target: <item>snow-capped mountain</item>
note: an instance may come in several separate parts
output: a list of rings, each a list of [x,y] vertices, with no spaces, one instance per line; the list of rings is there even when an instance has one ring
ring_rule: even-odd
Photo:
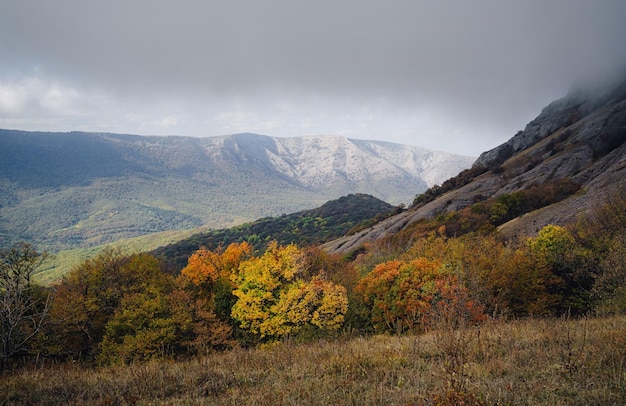
[[[439,184],[470,166],[476,158],[429,150],[424,148],[379,141],[369,141],[353,139],[335,135],[283,138],[271,137],[254,134],[238,134],[201,140],[208,154],[215,156],[216,152],[232,157],[236,157],[249,164],[253,162],[266,168],[275,171],[309,189],[317,191],[345,189],[345,192],[359,192],[372,194],[391,203],[409,203],[416,194],[435,184]],[[389,184],[397,185],[390,188]]]
[[[313,136],[297,138],[278,138],[249,133],[206,138],[145,136],[75,132],[67,133],[47,133],[0,130],[0,234],[27,241],[51,241],[62,247],[92,245],[151,232],[202,226],[227,227],[247,221],[316,207],[330,200],[353,193],[369,194],[394,205],[411,203],[415,196],[434,184],[439,184],[472,165],[474,158],[432,151],[417,147],[384,142],[356,140],[337,136]]]

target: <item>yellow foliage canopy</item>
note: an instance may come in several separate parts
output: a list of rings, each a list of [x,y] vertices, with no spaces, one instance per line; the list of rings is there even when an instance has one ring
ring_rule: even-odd
[[[344,287],[325,280],[323,276],[319,274],[307,281],[302,276],[311,274],[310,270],[304,269],[303,252],[294,245],[283,247],[274,242],[261,257],[248,259],[240,264],[239,272],[233,279],[237,287],[233,293],[238,299],[232,309],[232,317],[240,322],[241,327],[261,337],[278,337],[299,332],[305,325],[313,326],[322,330],[335,330],[343,323],[348,304],[347,295]]]

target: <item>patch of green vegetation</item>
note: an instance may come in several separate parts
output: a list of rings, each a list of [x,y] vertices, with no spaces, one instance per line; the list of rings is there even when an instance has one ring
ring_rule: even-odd
[[[166,260],[174,270],[181,270],[187,263],[188,256],[203,246],[213,249],[221,245],[226,246],[234,242],[246,241],[253,245],[256,250],[263,251],[269,242],[274,240],[283,245],[295,243],[301,246],[316,245],[347,234],[350,230],[359,228],[363,223],[370,225],[375,217],[379,221],[401,209],[368,195],[362,194],[353,194],[329,202],[316,209],[303,211],[287,215],[263,218],[257,221],[226,229],[214,230],[192,236],[186,239],[155,250],[153,254]]]
[[[416,196],[412,204],[412,207],[420,207],[434,200],[440,196],[450,191],[461,187],[469,183],[482,174],[489,170],[480,166],[476,166],[471,168],[470,168],[463,171],[456,176],[449,179],[442,183],[442,185],[435,185],[424,192]]]
[[[86,259],[94,256],[110,247],[120,247],[124,252],[133,253],[152,251],[159,257],[166,258],[169,265],[178,270],[185,266],[190,255],[202,246],[215,248],[220,245],[227,245],[233,242],[249,241],[257,250],[262,251],[270,241],[275,240],[282,244],[296,243],[302,246],[318,244],[346,234],[349,230],[371,224],[373,220],[379,221],[394,213],[399,209],[369,195],[355,194],[331,201],[318,208],[276,217],[266,217],[253,222],[219,230],[204,231],[198,227],[180,230],[154,232],[137,237],[119,239],[118,241],[56,252],[42,265],[35,278],[41,283],[48,284],[58,280],[76,266]],[[99,230],[90,230],[90,234],[97,236]],[[95,224],[85,224],[85,228],[95,227]],[[231,221],[241,221],[241,219],[231,219]]]
[[[132,238],[124,239],[112,243],[85,248],[81,248],[61,251],[51,256],[45,261],[34,276],[37,282],[47,285],[59,280],[66,274],[77,266],[86,259],[94,257],[108,248],[114,248],[119,247],[124,252],[129,253],[137,253],[154,250],[159,247],[181,240],[201,231],[201,229],[195,229],[175,231],[165,231]]]

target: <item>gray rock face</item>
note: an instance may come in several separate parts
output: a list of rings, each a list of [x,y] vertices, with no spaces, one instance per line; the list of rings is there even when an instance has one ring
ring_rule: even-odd
[[[571,91],[567,96],[552,103],[543,109],[539,116],[529,123],[524,130],[519,132],[505,143],[480,155],[473,165],[489,168],[499,165],[514,154],[530,147],[546,137],[583,119],[607,106],[618,105],[613,107],[613,111],[604,118],[608,121],[601,126],[605,127],[609,122],[614,131],[607,127],[601,132],[604,139],[597,142],[610,144],[615,141],[615,137],[619,138],[619,130],[622,126],[621,122],[622,118],[616,120],[612,115],[624,109],[618,103],[626,97],[626,82],[604,86],[598,89],[579,89]]]
[[[540,115],[528,124],[525,129],[503,144],[482,154],[474,164],[474,168],[488,168],[470,181],[444,193],[428,203],[388,219],[359,234],[328,243],[325,247],[329,252],[344,253],[348,250],[357,248],[364,243],[389,236],[418,220],[465,208],[476,202],[500,195],[530,188],[552,180],[567,179],[580,185],[580,191],[559,202],[526,214],[500,226],[499,230],[504,236],[521,238],[533,234],[547,224],[564,224],[599,205],[611,194],[622,193],[626,190],[626,74],[624,81],[611,87],[605,87],[598,90],[578,90],[544,108]]]

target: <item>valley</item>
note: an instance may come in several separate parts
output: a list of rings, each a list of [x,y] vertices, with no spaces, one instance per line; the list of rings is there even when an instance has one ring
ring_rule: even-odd
[[[129,135],[90,133],[41,133],[0,130],[0,245],[8,246],[18,241],[28,241],[50,252],[92,247],[152,233],[199,228],[222,229],[266,217],[310,209],[351,193],[367,193],[395,205],[408,204],[416,194],[470,166],[474,159],[415,147],[372,141],[353,140],[332,136],[295,138],[275,138],[254,134],[238,134],[229,136],[202,138],[178,137],[146,137]]]

